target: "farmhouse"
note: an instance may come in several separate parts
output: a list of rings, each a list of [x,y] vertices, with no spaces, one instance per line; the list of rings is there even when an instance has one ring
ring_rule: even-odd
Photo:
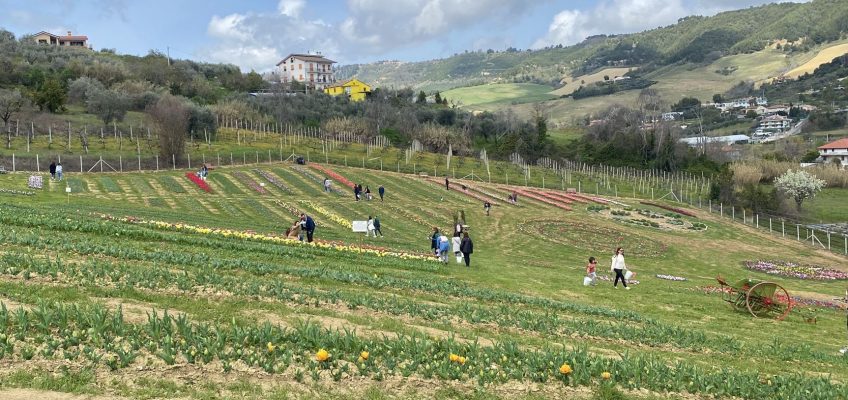
[[[371,86],[364,83],[354,78],[340,84],[328,86],[324,90],[324,92],[333,96],[343,95],[347,95],[351,101],[361,101],[366,99],[371,93]]]
[[[320,54],[295,54],[293,53],[284,58],[276,65],[278,68],[281,82],[285,83],[292,82],[300,82],[311,88],[322,90],[336,82],[332,65],[337,62],[328,59]]]
[[[827,163],[830,162],[839,162],[844,170],[848,164],[848,138],[843,138],[819,147],[818,148],[820,156],[823,162]]]
[[[89,48],[88,37],[83,35],[72,35],[72,31],[68,31],[66,36],[62,36],[43,31],[41,31],[33,36],[34,41],[39,44],[74,47]]]

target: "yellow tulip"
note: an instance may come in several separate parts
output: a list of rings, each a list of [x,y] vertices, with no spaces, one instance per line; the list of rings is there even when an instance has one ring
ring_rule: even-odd
[[[570,365],[566,363],[563,363],[559,369],[560,373],[564,375],[567,375],[573,372],[573,371]]]
[[[324,349],[320,349],[316,354],[316,359],[317,361],[322,362],[326,361],[330,358],[330,354],[325,350]]]

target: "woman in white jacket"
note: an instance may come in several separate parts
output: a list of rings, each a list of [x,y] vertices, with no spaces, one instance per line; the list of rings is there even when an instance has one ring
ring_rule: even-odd
[[[624,258],[623,253],[623,249],[620,247],[618,247],[615,252],[614,256],[612,258],[611,271],[615,273],[614,288],[618,289],[616,288],[620,278],[622,283],[626,290],[630,289],[627,285],[624,273],[627,269]]]
[[[458,233],[455,233],[453,237],[452,238],[452,249],[455,255],[457,264],[458,263],[462,263],[463,261],[463,255],[460,248],[461,246],[461,239]]]
[[[376,239],[376,235],[373,217],[369,216],[367,222],[367,228],[366,237],[370,237],[373,235]]]

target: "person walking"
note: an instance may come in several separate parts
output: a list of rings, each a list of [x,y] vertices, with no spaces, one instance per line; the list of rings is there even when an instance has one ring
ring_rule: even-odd
[[[331,185],[331,181],[326,176],[323,182],[324,191],[326,192],[330,192],[331,191],[330,187]]]
[[[451,240],[452,242],[452,249],[456,258],[456,261],[458,264],[462,262],[463,256],[461,250],[461,238],[459,234],[455,233]]]
[[[56,176],[56,169],[57,167],[55,161],[51,161],[51,163],[49,167],[49,171],[51,175],[51,180],[54,180]]]
[[[366,237],[371,237],[373,233],[374,238],[376,236],[374,222],[373,218],[370,216],[368,216],[367,224]]]
[[[56,172],[57,180],[60,181],[62,180],[63,176],[63,168],[61,163],[58,163],[56,166]]]
[[[436,227],[434,227],[432,232],[430,236],[431,244],[431,250],[433,251],[434,255],[438,256],[439,255],[438,248],[438,240],[440,235],[439,233],[439,229]]]
[[[359,185],[354,185],[353,190],[354,190],[355,198],[356,201],[359,201],[360,197],[360,190]]]
[[[489,201],[485,201],[484,204],[484,210],[486,214],[486,216],[489,216],[490,214],[491,204]]]
[[[469,232],[464,232],[460,247],[460,252],[461,250],[465,263],[466,267],[470,267],[470,257],[473,252],[473,243],[468,233]]]
[[[591,279],[591,285],[594,286],[597,284],[597,276],[596,272],[597,260],[593,257],[589,257],[587,266],[586,267],[586,276]]]
[[[450,183],[448,178],[446,175],[445,180],[445,184],[446,190],[450,190]]]
[[[314,232],[316,226],[314,220],[309,216],[305,214],[301,214],[301,219],[302,217],[303,222],[302,226],[306,233],[307,242],[309,243],[313,242],[313,238]]]
[[[381,224],[379,218],[375,215],[373,223],[375,231],[375,237],[378,232],[380,236],[382,239],[383,235],[381,231]]]
[[[448,264],[448,256],[450,249],[450,242],[447,236],[441,235],[439,238],[439,250],[440,258],[443,264]]]
[[[620,279],[626,290],[630,289],[627,285],[624,273],[627,269],[625,262],[623,249],[620,247],[618,247],[615,252],[614,256],[612,258],[611,271],[615,273],[614,288],[617,289],[617,285]]]
[[[378,192],[380,197],[381,203],[384,199],[385,189],[383,186],[384,185],[380,185],[378,189]]]
[[[365,197],[367,201],[368,201],[372,200],[372,196],[371,193],[370,188],[367,184],[366,186],[365,191]]]

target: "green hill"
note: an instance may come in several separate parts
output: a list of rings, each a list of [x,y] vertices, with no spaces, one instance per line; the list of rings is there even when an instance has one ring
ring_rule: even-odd
[[[215,167],[207,182],[212,192],[203,191],[180,170],[160,173],[82,174],[67,171],[64,182],[46,181],[45,188],[26,196],[25,174],[0,175],[0,303],[0,350],[6,364],[0,395],[13,386],[132,398],[283,397],[321,392],[320,396],[388,398],[529,398],[566,396],[585,400],[614,386],[627,398],[654,399],[670,396],[733,396],[741,398],[838,398],[847,394],[845,358],[837,352],[844,344],[844,313],[828,308],[803,307],[779,322],[733,311],[716,291],[714,277],[770,279],[809,301],[830,300],[844,291],[844,281],[810,281],[745,270],[743,261],[770,260],[844,268],[844,258],[694,209],[694,217],[679,215],[627,198],[614,199],[631,207],[609,204],[620,216],[585,199],[566,204],[563,190],[546,190],[570,211],[527,196],[521,187],[455,180],[451,192],[422,176],[331,165],[303,166],[275,162],[237,167]],[[475,243],[470,269],[455,263],[452,254],[446,266],[417,256],[429,252],[432,226],[448,231],[460,211]],[[599,258],[598,275],[608,276],[609,252],[623,245],[629,267],[637,274],[631,290],[613,289],[609,281],[590,288],[582,284],[587,257]],[[316,219],[318,247],[280,238],[302,211]],[[355,201],[343,179],[387,189],[385,201]],[[367,239],[351,230],[349,222],[379,215],[385,237]],[[484,216],[479,196],[501,199],[515,189],[522,190],[517,206],[498,200],[490,216]],[[338,192],[321,191],[321,178],[330,175]],[[658,273],[688,278],[681,282],[657,278]]]
[[[660,66],[677,63],[708,63],[724,56],[759,51],[779,40],[789,40],[791,50],[805,51],[818,44],[841,39],[848,30],[844,24],[848,17],[848,9],[844,0],[817,0],[806,3],[790,3],[772,4],[721,13],[710,17],[694,16],[683,18],[673,25],[633,34],[594,36],[577,45],[536,50],[479,51],[462,53],[444,59],[412,63],[388,62],[343,66],[338,73],[343,77],[354,76],[384,86],[405,86],[433,90],[491,82],[530,82],[557,85],[563,77],[582,75],[608,66],[625,67],[649,65]]]

